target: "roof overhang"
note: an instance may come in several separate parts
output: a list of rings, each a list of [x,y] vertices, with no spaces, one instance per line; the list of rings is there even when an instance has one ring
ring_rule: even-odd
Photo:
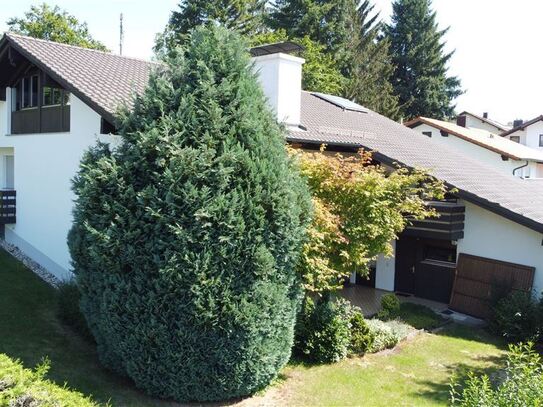
[[[4,71],[1,70],[8,65],[12,68],[8,69],[9,75],[0,75],[0,87],[5,89],[6,86],[11,86],[16,77],[25,70],[25,66],[34,65],[47,74],[52,79],[65,89],[69,91],[75,96],[86,104],[102,117],[112,124],[116,122],[115,116],[96,103],[83,92],[54,71],[52,69],[15,42],[10,39],[9,35],[4,34],[3,38],[0,41],[0,73]]]
[[[519,224],[537,232],[543,233],[543,224],[527,218],[500,205],[480,197],[468,191],[461,189],[446,181],[442,180],[449,190],[456,190],[455,195],[462,199]],[[320,143],[316,141],[309,141],[302,138],[287,136],[287,141],[291,143],[308,144],[319,145],[326,144],[332,147],[336,145],[345,148],[351,148],[355,151],[361,149],[367,150],[372,152],[372,156],[376,161],[394,168],[398,166],[414,170],[415,168],[365,146],[361,144],[341,143],[327,144],[329,143]]]

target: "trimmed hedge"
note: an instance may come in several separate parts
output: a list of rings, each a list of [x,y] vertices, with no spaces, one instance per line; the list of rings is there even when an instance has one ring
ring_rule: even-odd
[[[26,407],[49,406],[67,406],[90,407],[99,406],[89,398],[78,392],[57,385],[44,378],[48,370],[48,363],[44,363],[34,371],[23,368],[20,362],[14,361],[4,354],[0,354],[0,406],[22,406]]]
[[[76,202],[69,244],[81,294],[81,307],[97,343],[100,359],[106,366],[133,379],[136,385],[152,395],[183,401],[223,400],[252,394],[269,384],[290,358],[295,320],[301,297],[300,282],[295,270],[311,208],[308,190],[286,152],[283,129],[276,122],[253,71],[246,43],[236,34],[217,27],[195,29],[185,48],[177,50],[151,77],[147,91],[136,100],[133,111],[122,116],[119,133],[124,142],[116,152],[101,144],[85,154],[74,182]]]

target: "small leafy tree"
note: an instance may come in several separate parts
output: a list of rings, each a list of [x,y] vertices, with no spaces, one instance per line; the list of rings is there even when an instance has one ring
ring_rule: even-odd
[[[384,167],[372,164],[371,154],[364,152],[351,156],[333,155],[322,152],[294,152],[298,156],[302,173],[307,180],[312,192],[315,210],[314,220],[309,230],[309,240],[303,248],[300,267],[306,291],[320,293],[341,288],[343,280],[355,270],[363,275],[367,271],[369,263],[380,254],[392,255],[391,243],[408,224],[410,218],[421,219],[435,215],[435,211],[426,205],[427,200],[443,198],[445,191],[444,184],[430,176],[424,171],[399,168],[389,173]]]
[[[43,2],[41,5],[33,5],[23,18],[12,18],[7,21],[9,31],[24,35],[56,42],[104,51],[108,51],[105,45],[98,41],[92,38],[88,30],[87,24],[81,22],[74,16],[56,6],[52,7]]]
[[[77,197],[69,245],[81,294],[81,306],[98,346],[99,358],[107,366],[133,379],[137,386],[154,395],[184,401],[222,400],[251,394],[270,383],[290,357],[295,319],[301,295],[296,266],[311,207],[307,188],[284,148],[284,135],[268,105],[252,68],[246,44],[238,35],[219,27],[195,29],[184,49],[179,49],[166,62],[166,67],[154,73],[144,94],[136,99],[134,110],[121,118],[120,134],[125,143],[115,152],[100,144],[85,155],[73,186]]]

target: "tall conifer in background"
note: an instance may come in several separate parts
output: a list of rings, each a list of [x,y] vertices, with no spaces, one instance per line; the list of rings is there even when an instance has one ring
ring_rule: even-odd
[[[431,8],[431,0],[396,0],[393,4],[393,13],[391,22],[386,28],[386,36],[390,42],[390,52],[395,69],[392,79],[392,84],[399,100],[406,118],[411,118],[422,115],[439,119],[450,117],[454,115],[454,99],[462,94],[460,81],[457,77],[448,75],[448,63],[453,54],[444,52],[445,44],[444,37],[448,29],[440,30],[436,22],[436,14]]]

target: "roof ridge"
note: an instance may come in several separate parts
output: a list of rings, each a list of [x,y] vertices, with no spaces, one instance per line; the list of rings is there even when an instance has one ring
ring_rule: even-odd
[[[64,47],[76,49],[80,49],[86,51],[105,55],[114,57],[122,59],[131,60],[142,62],[155,65],[160,65],[160,63],[154,61],[148,60],[141,58],[125,56],[113,53],[90,48],[63,43],[50,40],[43,39],[20,34],[10,31],[8,31],[3,34],[8,37],[13,37],[31,40],[32,41],[41,42],[49,44],[52,44]]]

